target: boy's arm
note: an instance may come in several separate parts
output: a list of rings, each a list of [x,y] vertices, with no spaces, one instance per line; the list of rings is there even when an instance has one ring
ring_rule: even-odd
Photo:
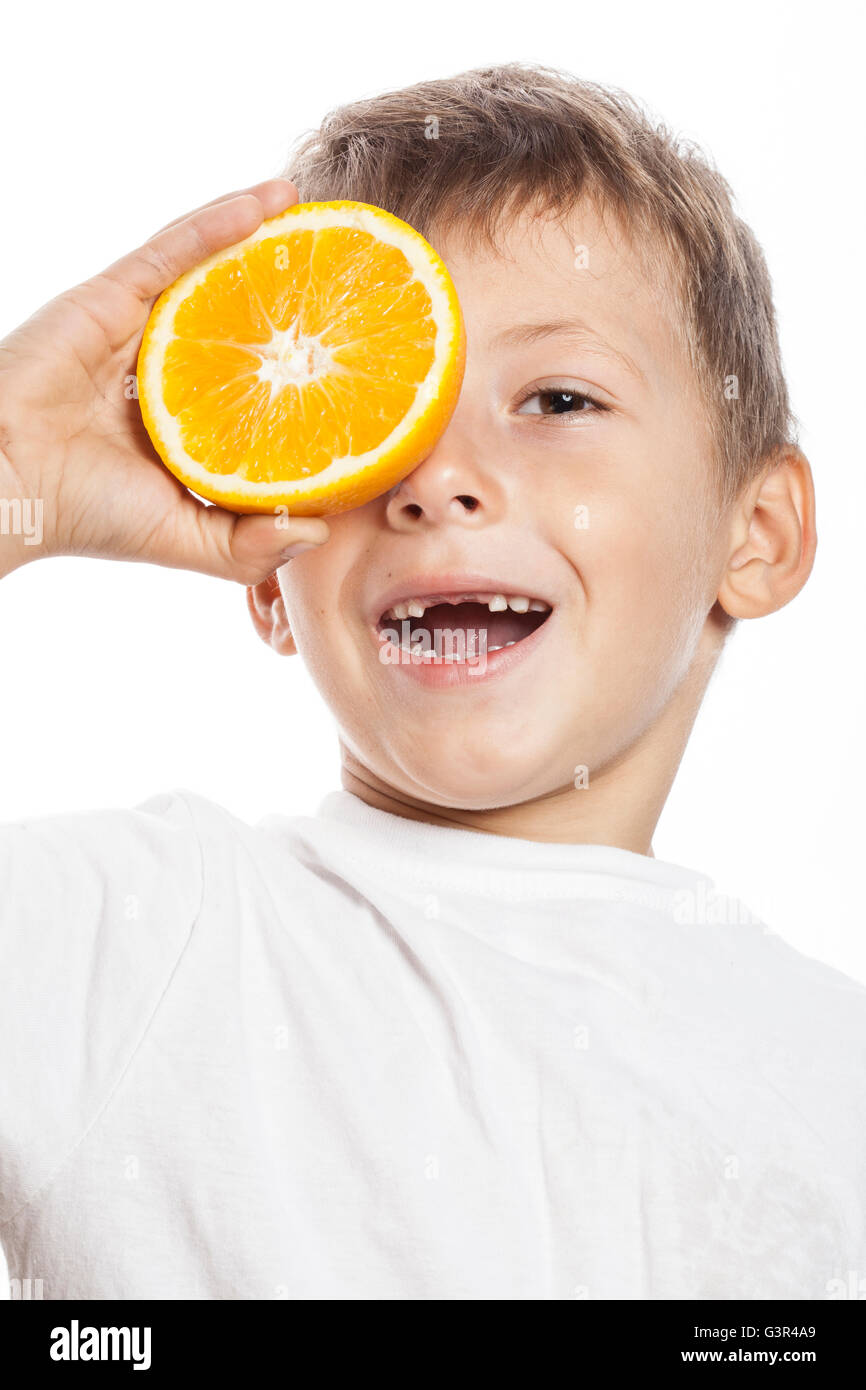
[[[49,302],[0,344],[0,577],[39,557],[68,554],[141,561],[199,571],[251,586],[267,578],[283,561],[282,551],[302,541],[322,544],[329,534],[325,521],[315,518],[288,519],[265,515],[241,516],[197,500],[161,463],[147,436],[131,386],[142,335],[156,296],[212,253],[240,241],[298,198],[293,184],[278,178],[205,207],[164,228],[149,241],[102,272]]]

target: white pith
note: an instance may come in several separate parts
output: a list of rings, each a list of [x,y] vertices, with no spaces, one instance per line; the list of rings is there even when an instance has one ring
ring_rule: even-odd
[[[269,405],[286,385],[305,386],[320,376],[334,371],[335,367],[331,353],[321,342],[318,336],[300,334],[296,320],[289,330],[275,330],[270,344],[254,349],[262,359],[262,363],[256,375],[261,380],[270,384]]]
[[[207,497],[250,495],[258,501],[290,492],[296,498],[327,491],[348,473],[356,477],[396,450],[416,430],[433,405],[448,364],[453,358],[460,323],[454,308],[446,269],[427,243],[399,221],[364,207],[349,209],[313,207],[298,213],[288,212],[265,223],[246,240],[213,255],[169,290],[151,327],[151,346],[145,360],[138,394],[147,396],[157,432],[170,457],[183,469],[193,490],[200,482]],[[347,226],[367,232],[381,243],[397,247],[407,259],[413,273],[429,295],[436,329],[433,362],[408,411],[382,443],[365,453],[340,456],[314,475],[269,483],[252,481],[238,473],[214,474],[190,456],[184,447],[178,419],[165,406],[162,390],[162,369],[166,349],[174,338],[173,324],[176,310],[218,264],[238,257],[261,241],[291,233]],[[317,338],[299,336],[296,324],[263,345],[249,344],[248,349],[262,358],[258,378],[271,383],[271,401],[285,384],[305,385],[327,370],[331,356]]]

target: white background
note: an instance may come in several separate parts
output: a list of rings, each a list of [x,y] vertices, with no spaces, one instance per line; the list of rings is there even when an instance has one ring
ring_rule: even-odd
[[[866,936],[862,896],[864,735],[863,580],[866,487],[862,436],[864,148],[862,52],[851,4],[628,4],[485,7],[447,0],[415,5],[372,0],[344,7],[276,3],[182,4],[151,0],[147,5],[17,6],[6,16],[0,107],[4,201],[1,331],[5,332],[55,294],[107,264],[170,219],[218,194],[280,172],[291,143],[341,102],[471,67],[509,60],[544,62],[628,90],[670,126],[708,151],[725,174],[766,252],[774,280],[785,365],[818,491],[819,556],[808,587],[785,611],[741,626],[715,677],[654,841],[656,856],[705,870],[801,949],[866,980]],[[161,789],[190,787],[253,820],[269,811],[307,812],[338,782],[337,744],[331,721],[298,659],[279,660],[252,633],[241,586],[157,567],[63,558],[26,566],[2,585],[3,732],[0,820],[138,801]]]

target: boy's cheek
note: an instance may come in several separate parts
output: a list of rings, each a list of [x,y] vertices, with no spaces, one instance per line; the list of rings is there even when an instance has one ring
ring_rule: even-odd
[[[329,624],[346,606],[345,582],[353,563],[347,544],[336,528],[332,526],[331,536],[321,547],[306,551],[285,565],[280,572],[280,585],[293,628],[314,614],[317,623]]]

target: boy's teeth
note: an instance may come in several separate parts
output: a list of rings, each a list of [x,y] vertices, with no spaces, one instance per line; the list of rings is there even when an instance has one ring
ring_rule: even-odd
[[[464,598],[443,600],[433,599],[429,602],[425,600],[413,599],[395,605],[383,616],[401,621],[410,618],[422,618],[428,608],[444,602],[455,604],[473,602],[486,604],[490,612],[503,612],[509,610],[519,613],[534,612],[548,612],[550,607],[547,603],[521,595],[507,596],[503,594],[467,594]]]

